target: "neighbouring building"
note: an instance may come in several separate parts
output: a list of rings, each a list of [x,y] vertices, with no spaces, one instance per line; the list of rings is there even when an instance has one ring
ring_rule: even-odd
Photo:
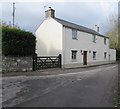
[[[109,48],[109,37],[107,37],[99,33],[99,28],[96,24],[94,27],[94,29],[90,29],[73,23],[60,19],[55,17],[55,10],[54,10],[50,8],[49,10],[45,11],[45,19],[39,27],[36,32],[36,37],[37,41],[36,46],[36,52],[38,56],[53,56],[57,55],[62,54],[62,68],[66,68],[79,67],[94,65],[103,64],[114,62],[116,61],[116,50],[112,49]]]

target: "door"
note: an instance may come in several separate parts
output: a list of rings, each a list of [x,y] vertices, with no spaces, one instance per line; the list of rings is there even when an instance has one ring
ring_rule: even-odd
[[[84,51],[83,54],[83,65],[87,65],[87,51]]]

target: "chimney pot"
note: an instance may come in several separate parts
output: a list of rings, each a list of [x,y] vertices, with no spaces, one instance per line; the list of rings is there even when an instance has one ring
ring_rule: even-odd
[[[93,29],[94,30],[97,32],[99,32],[99,28],[96,24],[95,26],[94,24]]]

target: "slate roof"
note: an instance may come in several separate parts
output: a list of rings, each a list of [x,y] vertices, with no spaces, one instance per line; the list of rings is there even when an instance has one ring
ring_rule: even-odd
[[[67,27],[79,30],[85,32],[97,35],[103,37],[110,38],[105,36],[101,34],[100,34],[94,30],[81,26],[67,21],[60,19],[55,17],[54,19],[58,22],[66,27]]]

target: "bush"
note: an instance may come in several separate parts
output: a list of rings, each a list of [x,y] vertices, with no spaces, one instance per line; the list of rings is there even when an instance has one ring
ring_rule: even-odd
[[[2,27],[2,53],[5,55],[20,56],[33,55],[35,51],[36,39],[34,35],[30,32],[28,32],[15,28]]]
[[[0,56],[2,53],[2,31],[0,27]]]
[[[116,59],[120,61],[120,50],[117,50],[116,53]]]

